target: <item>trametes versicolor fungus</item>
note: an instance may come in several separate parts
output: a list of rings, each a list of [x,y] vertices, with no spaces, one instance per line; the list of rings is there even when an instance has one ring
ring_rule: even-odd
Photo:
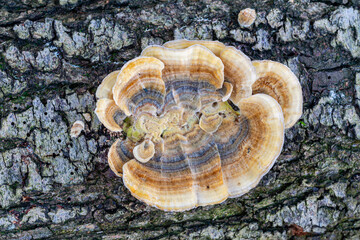
[[[97,102],[96,114],[105,127],[114,132],[124,132],[126,137],[115,141],[109,150],[108,161],[113,173],[122,177],[125,185],[130,191],[132,195],[152,206],[171,211],[182,211],[196,207],[220,203],[229,197],[241,196],[257,185],[260,180],[271,168],[282,149],[284,138],[284,129],[293,126],[302,114],[302,91],[298,80],[288,67],[273,61],[251,61],[248,57],[234,47],[229,47],[217,41],[199,41],[175,40],[160,46],[148,46],[140,56],[126,63],[121,70],[109,74],[103,81],[96,92]]]

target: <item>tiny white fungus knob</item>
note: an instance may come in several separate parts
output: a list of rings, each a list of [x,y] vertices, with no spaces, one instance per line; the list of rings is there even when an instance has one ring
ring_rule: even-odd
[[[154,143],[150,140],[146,139],[140,144],[135,147],[134,146],[133,153],[134,157],[139,161],[143,163],[145,163],[147,162],[154,156],[155,152],[155,148]]]
[[[247,28],[251,26],[254,22],[256,18],[256,12],[255,10],[250,8],[246,8],[246,9],[241,10],[238,15],[238,22],[241,27],[245,27]]]
[[[71,137],[76,138],[80,135],[81,131],[84,130],[85,125],[84,125],[83,121],[79,120],[75,122],[74,122],[73,126],[71,128],[70,135]]]

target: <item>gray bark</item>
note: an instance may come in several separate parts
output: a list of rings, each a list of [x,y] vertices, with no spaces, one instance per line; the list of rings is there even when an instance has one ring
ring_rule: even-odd
[[[360,4],[357,0],[307,0],[237,1],[219,1],[201,0],[197,1],[59,0],[0,0],[0,233],[1,239],[276,239],[359,239],[360,213]],[[113,174],[106,163],[107,150],[116,138],[103,127],[94,114],[95,103],[94,92],[105,75],[122,67],[125,62],[139,55],[144,47],[179,38],[196,39],[214,39],[239,48],[252,59],[271,59],[288,65],[300,79],[304,95],[304,114],[299,123],[286,132],[286,141],[281,155],[274,166],[257,187],[245,195],[214,206],[201,207],[182,213],[164,212],[145,205],[131,196],[120,179]],[[257,10],[257,20],[251,28],[241,28],[237,22],[237,13],[248,6]],[[70,128],[77,119],[85,123],[85,129],[78,138],[70,138]]]

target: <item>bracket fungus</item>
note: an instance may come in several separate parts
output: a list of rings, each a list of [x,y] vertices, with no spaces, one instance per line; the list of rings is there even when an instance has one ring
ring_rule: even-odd
[[[108,154],[108,160],[110,167],[115,174],[122,177],[125,185],[133,196],[150,205],[168,211],[184,211],[195,207],[220,203],[228,198],[241,196],[257,185],[262,177],[270,170],[281,151],[283,145],[285,128],[291,127],[302,115],[302,94],[299,82],[291,70],[282,64],[270,61],[252,61],[240,51],[216,41],[199,41],[175,40],[160,46],[150,46],[143,50],[140,56],[126,63],[121,70],[109,74],[98,88],[96,94],[97,99],[96,113],[100,121],[111,131],[123,131],[126,138],[117,140],[111,147]]]

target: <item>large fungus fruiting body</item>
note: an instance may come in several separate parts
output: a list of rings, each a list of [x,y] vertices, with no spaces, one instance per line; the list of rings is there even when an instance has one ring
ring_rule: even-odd
[[[151,46],[145,49],[140,56],[126,63],[121,70],[111,73],[103,80],[96,93],[98,99],[96,112],[100,121],[111,131],[124,131],[125,139],[118,139],[111,147],[108,154],[108,161],[113,173],[122,177],[125,185],[135,197],[151,205],[164,210],[181,211],[201,206],[219,203],[230,197],[241,196],[257,185],[263,175],[267,173],[281,152],[284,139],[284,129],[293,126],[302,114],[302,94],[299,82],[290,69],[280,63],[269,61],[252,61],[239,50],[216,41],[199,41],[177,40],[166,43],[162,46]]]

